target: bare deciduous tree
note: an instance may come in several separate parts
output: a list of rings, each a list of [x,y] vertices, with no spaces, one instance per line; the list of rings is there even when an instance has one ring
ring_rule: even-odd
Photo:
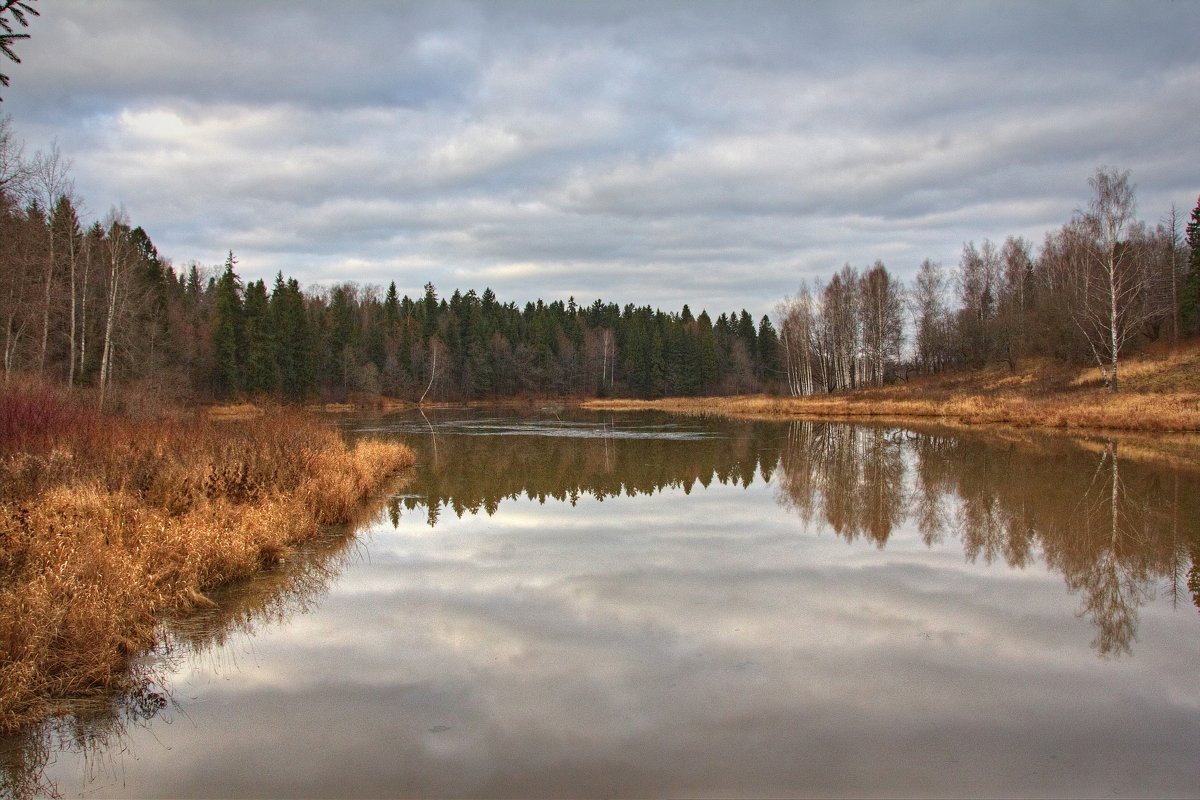
[[[1094,193],[1087,212],[1079,215],[1070,226],[1076,242],[1069,276],[1075,287],[1069,313],[1085,337],[1107,385],[1115,393],[1119,387],[1119,359],[1122,348],[1136,334],[1147,317],[1155,312],[1153,305],[1146,302],[1146,293],[1152,277],[1144,256],[1145,227],[1134,219],[1135,203],[1128,171],[1101,167],[1089,181]]]
[[[30,165],[23,157],[23,143],[13,136],[11,128],[11,118],[3,115],[0,119],[0,194],[7,195],[12,202],[18,202],[25,194],[29,177]]]
[[[908,296],[910,310],[915,326],[915,357],[922,372],[937,372],[949,365],[949,340],[948,321],[949,311],[946,304],[947,280],[941,266],[927,258],[921,264]]]
[[[997,356],[1004,359],[1008,363],[1010,370],[1015,372],[1017,358],[1024,351],[1028,337],[1027,323],[1028,291],[1032,282],[1033,264],[1029,242],[1021,238],[1008,237],[1001,249],[1002,272],[997,303],[993,339]]]
[[[47,213],[52,216],[61,198],[70,196],[73,192],[73,185],[69,178],[71,162],[61,154],[55,141],[48,152],[35,155],[31,170],[31,182],[37,199],[43,203]],[[42,302],[42,331],[37,369],[40,376],[44,371],[50,331],[53,289],[57,263],[59,255],[56,248],[56,225],[51,223],[46,226],[48,246],[45,263],[44,292]]]
[[[125,277],[133,260],[134,252],[131,240],[129,222],[124,212],[113,209],[109,215],[105,240],[109,274],[105,320],[99,378],[99,404],[103,406],[106,390],[112,379],[114,342],[116,333],[116,322],[121,310]]]
[[[811,290],[806,282],[802,282],[797,297],[785,299],[776,310],[780,320],[780,337],[783,348],[784,367],[789,392],[792,396],[811,395],[815,389],[813,357],[817,314]]]
[[[900,350],[903,337],[902,298],[899,284],[893,280],[882,262],[877,260],[871,269],[860,278],[858,307],[860,316],[862,362],[860,384],[881,386],[894,371],[900,356]]]
[[[1176,205],[1173,202],[1160,227],[1161,239],[1165,246],[1163,256],[1164,270],[1169,298],[1171,333],[1172,343],[1179,339],[1181,326],[1180,303],[1180,290],[1186,275],[1186,260],[1182,257],[1183,251],[1179,217]]]

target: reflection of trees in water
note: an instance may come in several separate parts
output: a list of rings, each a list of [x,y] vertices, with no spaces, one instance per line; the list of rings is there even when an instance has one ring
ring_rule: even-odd
[[[129,730],[175,710],[170,687],[170,675],[190,659],[221,659],[231,640],[251,636],[265,626],[286,623],[293,615],[307,613],[327,592],[332,582],[356,556],[355,537],[345,528],[311,541],[294,551],[283,565],[232,586],[209,592],[218,605],[162,622],[157,648],[146,658],[132,665],[124,690],[105,698],[67,705],[59,715],[15,735],[0,739],[0,797],[58,796],[57,788],[44,774],[56,752],[72,752],[82,755],[89,780],[107,777],[119,780],[119,758],[128,748]],[[381,504],[360,509],[359,523],[378,516]]]
[[[910,519],[930,547],[952,533],[960,538],[967,560],[1002,561],[1017,569],[1031,564],[1039,551],[1049,566],[1062,573],[1069,589],[1083,599],[1079,615],[1088,617],[1098,630],[1093,645],[1103,655],[1128,654],[1135,639],[1138,608],[1154,597],[1158,583],[1166,584],[1175,599],[1182,595],[1184,581],[1199,606],[1200,490],[1195,479],[1140,463],[1121,463],[1116,441],[1090,445],[1051,439],[1037,444],[1004,442],[979,436],[901,433],[880,428],[800,421],[791,423],[778,483],[781,503],[795,510],[808,524],[817,519],[851,542],[862,535],[882,547],[896,528]]]
[[[502,500],[524,496],[544,503],[549,498],[574,504],[584,494],[600,499],[719,484],[749,486],[757,479],[777,482],[779,501],[808,523],[828,526],[847,541],[864,540],[883,548],[898,527],[910,522],[929,546],[957,536],[967,559],[1024,568],[1041,556],[1081,598],[1080,615],[1089,618],[1098,631],[1094,646],[1103,656],[1129,653],[1135,637],[1138,610],[1163,583],[1176,598],[1189,592],[1200,606],[1200,492],[1195,479],[1144,463],[1121,462],[1116,442],[1085,443],[1049,437],[1036,441],[1009,441],[972,433],[920,433],[893,428],[797,420],[785,426],[767,422],[714,423],[709,437],[685,439],[630,439],[539,436],[459,436],[435,458],[422,461],[408,496],[391,502],[392,523],[398,525],[401,512],[422,509],[433,526],[444,511],[494,514]]]
[[[651,494],[670,488],[691,492],[695,486],[708,487],[714,481],[727,485],[750,486],[757,480],[770,481],[780,457],[779,424],[746,422],[720,426],[719,435],[688,438],[622,438],[610,436],[564,437],[541,435],[502,436],[442,435],[437,459],[432,457],[432,448],[415,439],[413,444],[428,455],[420,459],[406,496],[393,501],[389,510],[395,525],[402,511],[424,510],[432,527],[446,509],[460,517],[467,512],[494,514],[503,500],[524,497],[544,503],[549,498],[574,505],[584,495],[598,499]]]
[[[1104,447],[1091,482],[1076,507],[1074,523],[1055,540],[1058,546],[1047,553],[1047,560],[1062,570],[1072,591],[1080,593],[1084,601],[1081,613],[1089,615],[1099,629],[1093,643],[1101,653],[1118,655],[1129,652],[1136,633],[1138,607],[1153,597],[1154,581],[1174,572],[1175,554],[1171,538],[1158,535],[1151,500],[1158,486],[1141,484],[1136,490],[1127,485],[1128,467],[1123,477],[1116,442],[1107,442]]]
[[[902,522],[905,514],[904,451],[900,432],[880,428],[866,428],[809,421],[795,421],[791,425],[781,461],[780,502],[800,514],[808,525],[819,518],[850,542],[862,536],[882,548],[895,527]]]

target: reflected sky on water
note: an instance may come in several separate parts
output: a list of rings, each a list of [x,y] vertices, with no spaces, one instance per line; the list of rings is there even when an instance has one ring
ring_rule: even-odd
[[[653,416],[598,416],[560,410],[509,418],[477,411],[445,410],[435,414],[354,419],[347,430],[402,437],[420,452],[415,474],[356,539],[332,538],[272,575],[221,596],[221,609],[175,628],[173,652],[149,684],[170,701],[139,717],[136,697],[82,722],[63,720],[6,755],[11,789],[19,762],[67,795],[108,796],[947,796],[1195,796],[1200,782],[1200,618],[1196,607],[1200,488],[1195,475],[1122,454],[1133,447],[1106,440],[1019,439],[818,423],[734,423]]]

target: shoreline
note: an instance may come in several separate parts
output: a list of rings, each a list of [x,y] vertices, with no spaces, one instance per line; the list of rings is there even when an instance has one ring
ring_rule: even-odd
[[[903,382],[830,394],[816,394],[797,397],[770,394],[647,398],[601,397],[578,394],[552,395],[522,395],[471,400],[416,402],[377,395],[351,395],[346,402],[308,404],[306,409],[322,414],[373,412],[386,414],[406,411],[488,407],[554,410],[570,407],[603,412],[656,410],[690,415],[782,420],[811,418],[902,423],[929,421],[948,426],[1053,430],[1084,434],[1104,433],[1187,434],[1200,432],[1200,342],[1164,345],[1129,358],[1123,365],[1121,392],[1109,392],[1093,367],[1067,364],[1047,358],[1027,359],[1016,369],[998,363],[975,369],[920,375]],[[256,418],[279,405],[246,403],[201,407],[213,419]]]
[[[1200,434],[1200,394],[1189,392],[1154,393],[1138,392],[1110,393],[1099,388],[1041,394],[959,393],[945,398],[902,387],[883,387],[829,395],[794,397],[767,394],[654,398],[594,398],[575,396],[519,397],[428,402],[423,404],[387,398],[348,402],[304,405],[303,411],[320,415],[332,415],[374,412],[385,414],[409,411],[499,407],[530,409],[578,408],[589,411],[610,412],[660,411],[687,415],[766,420],[814,419],[895,423],[931,422],[950,427],[1036,429],[1084,434],[1123,433],[1164,434]],[[261,418],[276,406],[245,403],[199,407],[202,414],[215,421],[242,421]]]
[[[366,439],[349,445],[328,421],[298,409],[258,417],[251,423],[210,418],[137,420],[111,414],[99,414],[38,388],[1,399],[6,415],[28,417],[16,435],[0,443],[0,668],[0,736],[48,717],[65,703],[111,696],[129,681],[129,666],[158,645],[162,617],[216,605],[205,593],[273,569],[306,542],[336,527],[352,524],[368,503],[416,461],[412,451],[400,443]]]
[[[1200,398],[1189,393],[1171,394],[1130,393],[1113,395],[1099,391],[1046,397],[969,395],[945,399],[913,397],[903,398],[882,396],[888,390],[865,390],[857,393],[799,398],[762,395],[694,398],[628,399],[597,399],[580,402],[581,409],[599,411],[665,411],[696,416],[717,416],[746,419],[802,419],[807,418],[886,422],[929,421],[951,426],[1041,429],[1087,434],[1108,432],[1166,434],[1200,434]]]

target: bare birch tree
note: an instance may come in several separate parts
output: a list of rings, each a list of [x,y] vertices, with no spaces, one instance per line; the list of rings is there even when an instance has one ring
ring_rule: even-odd
[[[1182,258],[1183,251],[1179,217],[1176,205],[1173,202],[1160,227],[1162,241],[1165,243],[1164,264],[1169,296],[1171,335],[1172,343],[1179,340],[1181,326],[1181,315],[1180,290],[1186,274],[1186,260]]]
[[[99,377],[99,405],[103,407],[106,391],[112,379],[113,358],[116,323],[122,305],[121,301],[126,276],[133,259],[134,251],[131,240],[129,222],[124,212],[114,209],[109,213],[105,243],[109,271],[106,304],[106,311]]]
[[[902,310],[902,298],[899,284],[893,280],[881,261],[876,261],[872,268],[862,275],[859,282],[859,308],[861,336],[862,368],[861,383],[874,386],[881,386],[899,361],[903,333]]]
[[[821,294],[821,317],[825,358],[829,366],[825,387],[829,391],[854,388],[859,378],[861,331],[859,323],[858,292],[859,273],[847,263],[825,286]]]
[[[1154,309],[1146,297],[1152,277],[1144,256],[1144,227],[1134,219],[1135,203],[1128,170],[1101,167],[1089,181],[1094,193],[1087,212],[1079,215],[1072,225],[1079,244],[1071,261],[1071,278],[1075,286],[1075,295],[1070,312],[1075,323],[1086,339],[1108,388],[1115,393],[1119,388],[1119,359],[1122,348],[1134,336]]]
[[[783,347],[784,367],[789,393],[793,396],[811,395],[815,389],[813,362],[814,358],[814,339],[817,315],[811,290],[806,282],[802,282],[797,297],[787,298],[777,307],[777,313],[780,318],[780,339]]]
[[[985,239],[978,249],[973,242],[965,244],[956,277],[960,308],[958,314],[958,342],[963,362],[980,366],[989,361],[995,348],[994,337],[997,300],[1002,290],[1003,274],[999,252],[990,240]]]
[[[1029,302],[1028,295],[1029,285],[1032,281],[1033,265],[1030,245],[1024,238],[1010,236],[1005,241],[1000,252],[1002,271],[997,302],[993,338],[996,355],[1007,362],[1011,371],[1015,372],[1017,358],[1026,350],[1028,337],[1027,313]]]
[[[915,332],[915,356],[923,372],[936,372],[948,366],[948,330],[949,310],[946,303],[947,280],[939,263],[926,259],[921,264],[908,296],[910,312],[914,320]]]
[[[438,382],[440,376],[439,369],[439,360],[445,365],[446,359],[446,347],[438,336],[434,335],[429,341],[429,381],[424,391],[418,401],[419,406],[423,404],[426,398]],[[444,365],[441,371],[445,371]]]

